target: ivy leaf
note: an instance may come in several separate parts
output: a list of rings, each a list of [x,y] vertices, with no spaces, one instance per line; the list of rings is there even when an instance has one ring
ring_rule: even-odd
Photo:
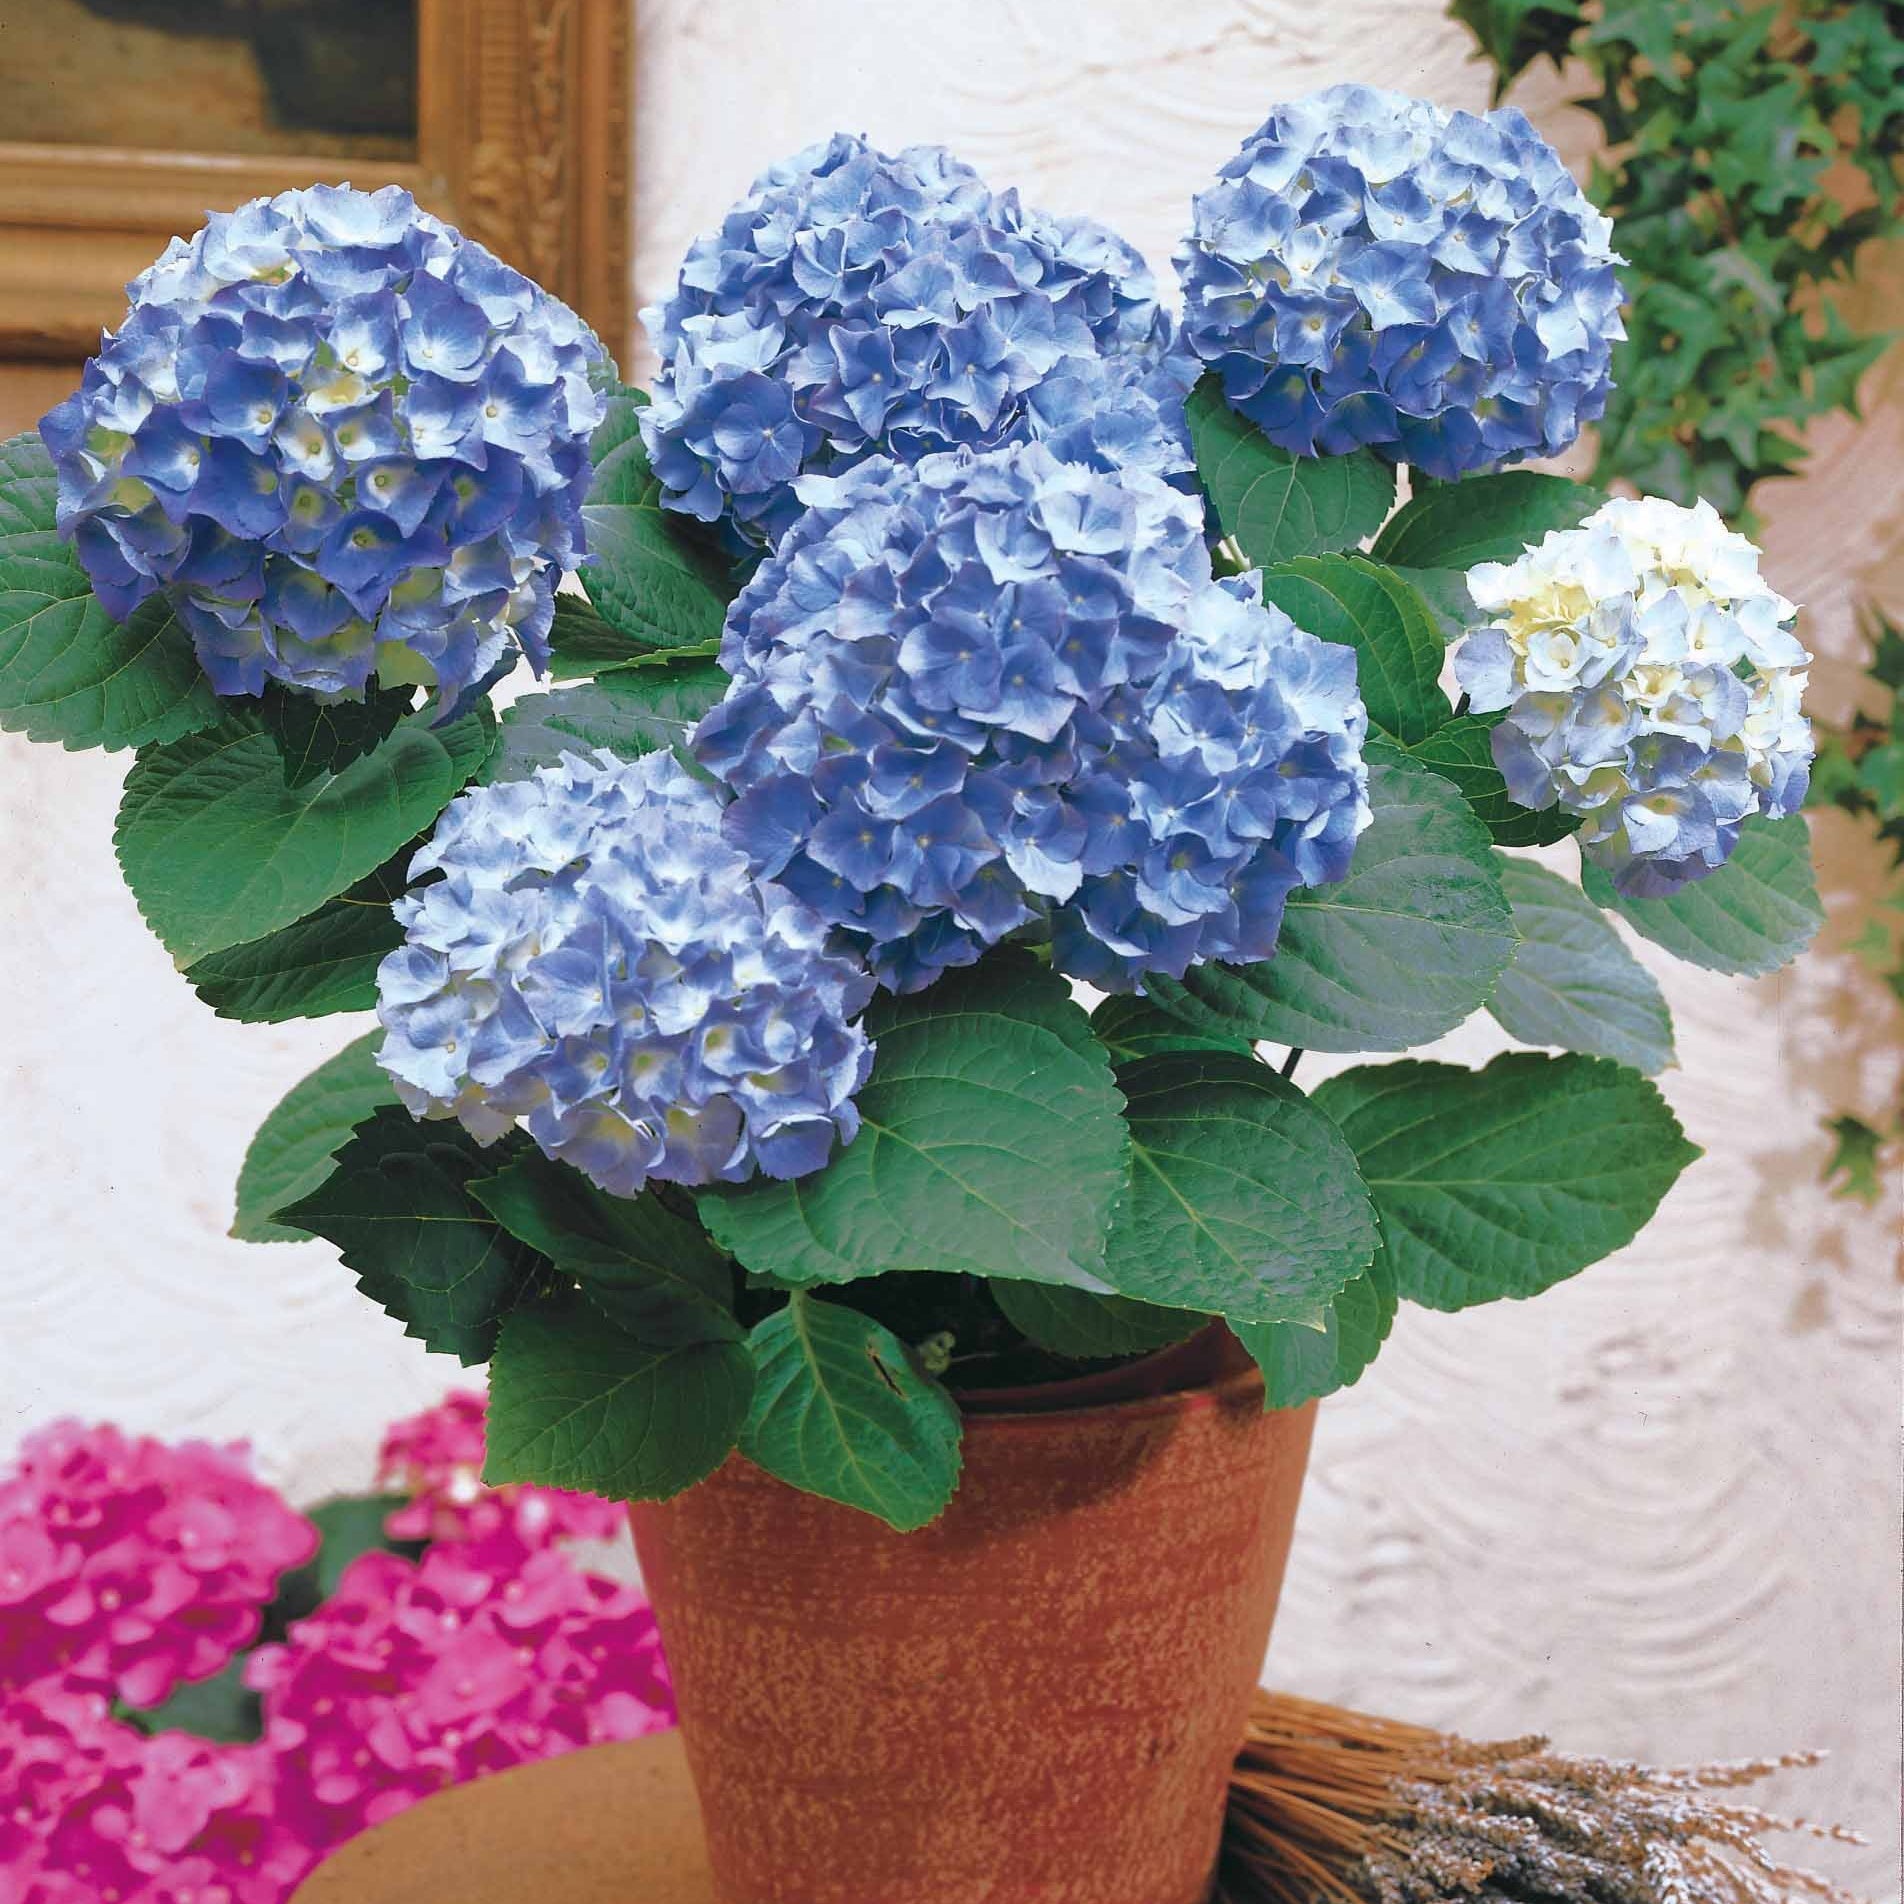
[[[1853,1113],[1822,1120],[1823,1127],[1833,1138],[1833,1151],[1819,1176],[1837,1195],[1875,1205],[1882,1191],[1879,1168],[1885,1137],[1884,1133]]]
[[[1275,956],[1254,966],[1194,965],[1180,982],[1154,976],[1147,984],[1164,1009],[1204,1029],[1327,1051],[1397,1050],[1430,1042],[1454,1028],[1485,1002],[1515,948],[1511,915],[1486,832],[1453,785],[1393,753],[1370,758],[1370,791],[1375,819],[1358,842],[1349,877],[1335,886],[1296,890],[1289,898]]]
[[[1627,949],[1606,915],[1576,885],[1535,864],[1503,857],[1500,871],[1520,942],[1487,1007],[1508,1034],[1526,1045],[1549,1046],[1610,1058],[1651,1076],[1674,1062],[1671,1014],[1655,980]]]
[[[712,660],[697,659],[666,667],[628,669],[598,676],[592,683],[520,698],[501,714],[498,745],[482,772],[485,782],[519,779],[541,767],[556,764],[563,753],[585,753],[600,747],[629,759],[666,747],[682,752],[700,717],[723,697],[731,681]]]
[[[1457,716],[1405,750],[1411,758],[1457,785],[1497,846],[1534,846],[1550,844],[1575,832],[1581,819],[1556,805],[1537,810],[1523,807],[1513,799],[1493,756],[1491,737],[1503,714]]]
[[[484,1478],[489,1484],[528,1483],[591,1493],[613,1500],[668,1498],[713,1472],[734,1448],[747,1417],[754,1381],[751,1358],[741,1341],[707,1341],[661,1346],[647,1344],[609,1323],[577,1293],[518,1309],[504,1320],[491,1364]]]
[[[946,976],[925,993],[878,997],[864,1021],[878,1048],[872,1075],[858,1097],[863,1130],[821,1170],[792,1182],[754,1181],[702,1192],[699,1208],[709,1230],[746,1267],[793,1284],[836,1283],[896,1271],[933,1271],[1022,1278],[1105,1291],[1103,1252],[1110,1208],[1124,1181],[1126,1134],[1107,1056],[1062,981],[1024,954],[1010,953]]]
[[[273,1219],[273,1213],[313,1192],[330,1175],[336,1155],[358,1126],[380,1106],[396,1104],[394,1088],[373,1057],[383,1033],[375,1029],[351,1043],[300,1082],[273,1108],[250,1142],[238,1177],[232,1237],[250,1242],[307,1240],[310,1232]]]
[[[1655,1086],[1630,1069],[1599,1058],[1509,1053],[1479,1071],[1417,1060],[1350,1069],[1320,1084],[1312,1101],[1335,1121],[1354,1149],[1381,1216],[1385,1250],[1400,1295],[1435,1309],[1456,1310],[1489,1300],[1535,1295],[1632,1241],[1685,1166],[1699,1155]]]
[[[1580,0],[1451,0],[1449,13],[1468,26],[1497,70],[1492,97],[1498,105],[1514,75],[1545,53],[1558,68],[1567,55],[1571,35],[1583,21]]]
[[[1200,1029],[1170,1015],[1149,998],[1132,995],[1113,995],[1102,1001],[1092,1014],[1091,1023],[1096,1035],[1116,1064],[1166,1051],[1211,1050],[1251,1055],[1254,1049],[1248,1038],[1224,1032]]]
[[[1359,687],[1372,724],[1402,743],[1419,740],[1452,717],[1453,709],[1437,681],[1446,655],[1446,645],[1426,603],[1394,572],[1355,554],[1300,558],[1264,570],[1261,581],[1266,599],[1282,609],[1298,626],[1324,640],[1350,646],[1357,654]]]
[[[785,1306],[758,1323],[748,1338],[756,1370],[751,1410],[741,1436],[740,1451],[762,1469],[801,1490],[872,1514],[902,1532],[914,1531],[937,1518],[952,1497],[959,1476],[961,1425],[959,1411],[944,1388],[918,1370],[904,1343],[878,1322],[845,1306],[795,1291]]]
[[[697,541],[688,517],[662,510],[660,489],[638,434],[622,442],[596,469],[583,514],[591,559],[579,572],[586,592],[605,622],[632,642],[652,649],[719,641],[728,597],[723,566],[716,555]]]
[[[360,701],[322,702],[312,695],[273,683],[255,704],[262,728],[272,736],[281,758],[285,781],[295,788],[323,774],[335,773],[377,748],[413,709],[414,688],[369,689]]]
[[[1207,1315],[1194,1311],[1161,1307],[1129,1298],[1032,1283],[999,1281],[991,1289],[993,1299],[1007,1320],[1039,1348],[1074,1360],[1102,1360],[1147,1353],[1177,1343],[1210,1323]]]
[[[1608,499],[1602,491],[1557,476],[1513,468],[1451,482],[1424,484],[1384,526],[1371,551],[1377,561],[1407,568],[1466,571],[1482,562],[1513,562],[1552,530],[1575,528]]]
[[[1275,446],[1225,401],[1218,377],[1206,373],[1191,394],[1185,407],[1199,474],[1223,532],[1235,540],[1253,564],[1263,566],[1354,547],[1378,529],[1393,502],[1397,482],[1393,468],[1366,449],[1339,456],[1298,457]]]
[[[1287,1410],[1353,1385],[1371,1365],[1390,1332],[1398,1304],[1392,1269],[1380,1245],[1367,1270],[1344,1285],[1331,1301],[1323,1327],[1319,1329],[1296,1323],[1231,1324],[1232,1330],[1265,1375],[1265,1408]]]
[[[387,1105],[371,1113],[337,1154],[333,1168],[316,1188],[274,1213],[280,1222],[331,1241],[363,1291],[434,1351],[455,1354],[466,1366],[485,1361],[494,1347],[499,1323],[537,1283],[547,1266],[537,1253],[505,1230],[472,1194],[471,1184],[496,1172],[497,1160],[454,1122],[417,1123],[401,1106]]]
[[[1130,1188],[1112,1218],[1105,1271],[1116,1292],[1165,1307],[1193,1309],[1237,1322],[1320,1322],[1337,1290],[1368,1267],[1377,1242],[1374,1215],[1352,1152],[1332,1123],[1294,1087],[1255,1059],[1218,1052],[1163,1053],[1122,1066],[1117,1075],[1127,1100],[1131,1143]]]
[[[369,755],[296,787],[287,785],[276,745],[254,711],[232,708],[214,728],[141,753],[128,777],[114,834],[120,865],[144,918],[182,966],[287,926],[371,873],[428,826],[483,763],[492,743],[493,725],[485,710],[438,729],[421,713],[405,720]]]
[[[75,553],[55,529],[56,481],[50,459],[36,435],[24,434],[0,444],[0,728],[75,750],[94,747],[115,750],[173,741],[218,719],[220,705],[198,663],[189,635],[160,597],[147,600],[123,623],[114,621],[95,596]]]
[[[618,1325],[652,1345],[669,1345],[704,1340],[738,1340],[741,1332],[732,1314],[733,1267],[696,1227],[673,1215],[651,1191],[634,1198],[610,1197],[569,1166],[530,1151],[497,1175],[472,1184],[471,1195],[513,1235],[582,1283],[585,1293]]]
[[[377,969],[383,957],[403,942],[403,931],[390,908],[406,889],[406,871],[420,842],[412,841],[383,865],[300,920],[262,938],[227,948],[186,966],[184,974],[202,1000],[220,1016],[244,1022],[267,1023],[372,1009],[377,1001]]]
[[[1666,898],[1636,899],[1620,894],[1597,864],[1583,858],[1582,883],[1590,898],[1627,920],[1640,934],[1687,962],[1726,974],[1760,976],[1790,963],[1809,946],[1823,923],[1805,819],[1795,815],[1779,819],[1751,818],[1744,823],[1733,856],[1717,870]]]

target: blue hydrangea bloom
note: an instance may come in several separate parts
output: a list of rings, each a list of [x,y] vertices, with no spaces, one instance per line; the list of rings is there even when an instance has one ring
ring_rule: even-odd
[[[581,557],[589,438],[605,407],[590,377],[605,358],[597,339],[570,309],[390,186],[373,193],[323,185],[250,202],[169,249],[131,285],[129,317],[86,368],[82,387],[40,426],[58,473],[58,515],[106,608],[120,619],[161,590],[192,634],[202,666],[219,694],[256,695],[272,680],[321,695],[358,697],[369,680],[434,686],[447,713],[508,669],[519,651],[544,664],[555,580]]]
[[[836,473],[878,450],[904,460],[958,444],[985,446],[1078,425],[1092,404],[1123,411],[1119,433],[1139,437],[1138,422],[1175,432],[1179,467],[1188,467],[1178,384],[1164,361],[1171,330],[1142,257],[1095,222],[1047,216],[993,190],[941,147],[917,146],[891,157],[857,137],[839,135],[765,171],[717,228],[692,244],[669,302],[643,314],[662,365],[640,426],[667,505],[707,521],[726,520],[745,540],[770,546],[801,512],[793,482],[804,472]],[[1155,446],[1143,455],[1152,464],[1169,454]]]
[[[379,966],[379,1014],[388,1034],[378,1059],[415,1115],[457,1118],[483,1143],[521,1125],[545,1153],[574,1165],[612,1195],[635,1195],[650,1178],[688,1184],[805,1174],[858,1132],[853,1096],[868,1076],[872,1048],[856,1022],[874,987],[859,960],[829,945],[826,924],[780,887],[753,880],[739,852],[722,838],[720,797],[664,752],[629,763],[603,751],[464,794],[450,805],[409,872],[442,876],[409,892],[395,907],[407,940]]]
[[[1205,959],[1258,961],[1272,952],[1289,891],[1342,878],[1368,811],[1361,749],[1366,730],[1352,650],[1318,641],[1260,600],[1254,577],[1213,581],[1199,504],[1147,470],[1098,471],[1036,444],[934,453],[908,469],[884,457],[799,485],[811,505],[731,607],[720,659],[735,683],[696,730],[696,755],[737,792],[725,829],[754,865],[862,942],[882,983],[909,992],[1024,926],[1048,929],[1057,968],[1112,991]]]
[[[1589,203],[1556,154],[1517,108],[1474,115],[1364,86],[1340,85],[1278,108],[1194,201],[1193,225],[1176,259],[1185,294],[1184,331],[1198,357],[1217,368],[1227,400],[1277,444],[1296,454],[1340,454],[1364,445],[1440,479],[1565,449],[1606,408],[1612,343],[1624,336],[1610,222]]]
[[[1581,846],[1622,891],[1640,897],[1663,896],[1719,867],[1731,855],[1745,818],[1794,814],[1804,801],[1814,744],[1801,704],[1810,657],[1789,626],[1797,609],[1760,577],[1758,550],[1702,501],[1691,509],[1659,499],[1616,499],[1574,530],[1554,531],[1512,564],[1482,563],[1468,574],[1469,591],[1485,622],[1468,633],[1454,656],[1456,673],[1477,711],[1507,710],[1493,737],[1493,753],[1515,799],[1532,808],[1557,805],[1582,817]]]

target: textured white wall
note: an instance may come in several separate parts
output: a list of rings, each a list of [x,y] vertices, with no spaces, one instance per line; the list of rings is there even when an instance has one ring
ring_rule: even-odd
[[[1899,1082],[1899,1015],[1840,949],[1858,928],[1861,867],[1849,829],[1823,824],[1819,851],[1838,912],[1822,952],[1785,976],[1749,987],[1657,962],[1679,1018],[1681,1065],[1665,1087],[1706,1156],[1635,1248],[1537,1303],[1447,1318],[1409,1311],[1368,1383],[1326,1406],[1271,1672],[1290,1687],[1483,1733],[1548,1728],[1570,1747],[1644,1756],[1730,1756],[1805,1743],[1831,1748],[1833,1764],[1790,1789],[1792,1803],[1866,1825],[1878,1843],[1833,1865],[1876,1894],[1895,1883],[1899,1186],[1869,1215],[1818,1190],[1819,1115],[1848,1101],[1875,1108]],[[378,1425],[455,1378],[361,1300],[324,1246],[246,1248],[224,1239],[231,1185],[250,1130],[278,1094],[359,1028],[335,1022],[268,1030],[225,1025],[198,1005],[141,926],[109,858],[120,764],[8,741],[0,749],[0,967],[10,980],[0,1124],[11,1217],[0,1254],[0,1451],[30,1425],[66,1411],[169,1433],[251,1434],[276,1476],[302,1496],[364,1481]],[[939,139],[1039,202],[1111,219],[1164,268],[1190,194],[1279,97],[1352,76],[1475,106],[1485,87],[1435,0],[939,0],[646,0],[638,29],[638,282],[644,300],[660,293],[683,246],[770,159],[839,126],[889,142]],[[1831,433],[1808,480],[1775,499],[1769,563],[1780,586],[1810,604],[1821,704],[1841,713],[1851,689],[1848,597],[1859,586],[1899,599],[1898,476],[1904,465],[1904,376],[1895,362],[1873,382],[1867,427]],[[1492,1048],[1478,1032],[1451,1045],[1474,1060]]]

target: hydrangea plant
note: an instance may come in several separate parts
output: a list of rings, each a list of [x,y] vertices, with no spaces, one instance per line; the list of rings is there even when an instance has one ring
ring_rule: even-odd
[[[1619,319],[1609,234],[1527,126],[1349,89],[1280,108],[1189,213],[1182,347],[1130,248],[1097,227],[1027,212],[943,153],[836,139],[771,170],[690,257],[660,318],[656,396],[614,386],[597,407],[588,340],[530,291],[484,309],[478,390],[537,385],[553,486],[514,448],[544,509],[517,590],[581,563],[545,618],[552,689],[492,708],[478,661],[432,707],[383,709],[380,686],[275,680],[261,703],[196,642],[190,593],[97,594],[88,563],[120,517],[75,514],[71,408],[0,458],[0,719],[41,739],[136,750],[116,831],[120,863],[148,922],[212,1009],[245,1022],[376,1011],[380,1017],[267,1116],[240,1174],[236,1235],[330,1240],[368,1295],[429,1346],[491,1367],[490,1480],[627,1499],[669,1496],[740,1453],[784,1480],[912,1529],[936,1517],[958,1483],[960,1393],[1085,1370],[1227,1328],[1262,1367],[1267,1406],[1294,1407],[1358,1379],[1405,1300],[1443,1309],[1536,1294],[1630,1242],[1695,1153],[1651,1079],[1674,1057],[1666,1003],[1626,935],[1721,972],[1762,973],[1798,955],[1820,921],[1802,818],[1804,653],[1748,548],[1707,518],[1498,464],[1563,447],[1603,400]],[[325,232],[396,217],[348,194],[297,213],[298,323],[333,352],[366,288],[337,279]],[[474,253],[408,210],[375,259],[380,310],[427,315]],[[1482,1010],[1519,1048],[1478,1069],[1411,1055]],[[461,480],[418,449],[407,377],[381,394],[441,512]],[[214,528],[234,574],[280,559],[278,524]],[[389,576],[389,604],[449,595],[455,555]],[[208,292],[214,337],[243,336],[255,284]],[[281,206],[243,211],[184,255],[220,259]],[[1305,1088],[1294,1077],[1307,1050],[1355,1061]],[[139,347],[159,390],[200,373]],[[78,402],[103,400],[115,339]]]

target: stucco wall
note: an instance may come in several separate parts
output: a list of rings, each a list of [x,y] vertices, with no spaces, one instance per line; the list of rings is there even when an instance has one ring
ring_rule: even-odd
[[[1484,1733],[1549,1728],[1567,1745],[1619,1754],[1729,1756],[1804,1743],[1836,1756],[1789,1794],[1808,1811],[1863,1822],[1878,1842],[1834,1866],[1880,1894],[1896,1881],[1898,1189],[1869,1215],[1818,1190],[1819,1115],[1848,1101],[1875,1107],[1898,1084],[1899,1015],[1840,948],[1857,930],[1861,864],[1848,830],[1825,823],[1819,853],[1838,911],[1823,952],[1781,977],[1750,987],[1658,963],[1679,1020],[1681,1062],[1665,1088],[1706,1152],[1637,1246],[1538,1303],[1449,1318],[1409,1312],[1369,1382],[1326,1406],[1270,1674],[1291,1687]],[[225,1025],[197,1004],[138,921],[109,856],[120,764],[0,745],[0,967],[10,979],[0,1133],[11,1192],[0,1274],[0,1442],[61,1411],[174,1433],[252,1434],[272,1472],[302,1496],[362,1482],[378,1424],[454,1377],[365,1304],[324,1246],[247,1249],[224,1239],[231,1184],[249,1132],[277,1095],[358,1028],[334,1022],[272,1030]],[[651,0],[639,12],[638,290],[656,296],[688,236],[715,217],[760,163],[840,125],[895,143],[938,138],[1039,202],[1107,217],[1165,266],[1190,194],[1277,97],[1352,76],[1478,105],[1483,81],[1433,0],[1090,0],[943,0],[936,6],[838,0]],[[1769,565],[1779,586],[1809,604],[1821,706],[1841,712],[1852,689],[1848,603],[1853,588],[1884,588],[1900,610],[1897,480],[1904,467],[1904,375],[1895,361],[1873,379],[1867,426],[1830,432],[1809,477],[1773,499]],[[1875,311],[1901,287],[1892,268],[1865,293]],[[1449,1046],[1474,1060],[1492,1048],[1478,1032]]]

